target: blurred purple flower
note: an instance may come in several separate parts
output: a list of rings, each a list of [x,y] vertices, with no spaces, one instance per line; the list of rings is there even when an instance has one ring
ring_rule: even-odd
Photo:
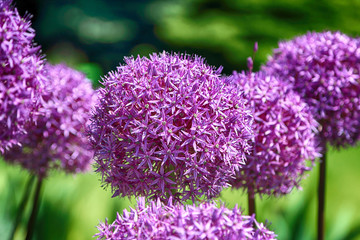
[[[55,66],[49,65],[45,66],[49,80],[43,95],[43,105],[39,110],[41,114],[37,121],[37,124],[29,124],[26,129],[28,133],[21,140],[22,147],[16,146],[5,152],[4,159],[10,162],[18,163],[36,174],[40,177],[45,177],[48,173],[49,169],[58,168],[63,169],[64,171],[73,173],[86,170],[89,168],[93,154],[90,150],[90,145],[86,136],[85,125],[89,120],[91,109],[95,105],[96,97],[95,92],[92,88],[91,82],[83,74],[64,65],[60,64]]]
[[[43,61],[39,54],[40,52],[33,42],[35,32],[31,27],[30,16],[21,17],[16,8],[13,7],[11,1],[7,0],[1,0],[0,3],[0,153],[7,149],[13,145],[19,144],[18,138],[22,135],[26,133],[24,126],[34,116],[38,103],[40,91],[43,85],[44,78],[43,71]]]
[[[240,210],[236,206],[232,210],[225,208],[223,204],[218,209],[214,203],[201,203],[197,205],[189,205],[185,206],[173,204],[169,201],[166,205],[158,201],[152,201],[145,207],[145,198],[139,198],[138,205],[135,209],[130,209],[130,212],[125,209],[121,217],[118,213],[116,219],[111,225],[106,221],[98,226],[99,233],[94,236],[99,240],[138,239],[136,240],[161,239],[179,240],[196,239],[216,239],[220,240],[225,239],[232,240],[253,239],[255,240],[276,239],[276,235],[262,224],[257,222],[254,217],[247,216],[243,216]]]
[[[252,117],[240,92],[227,88],[219,76],[221,69],[216,70],[204,63],[204,59],[196,56],[169,54],[165,52],[158,55],[153,53],[149,58],[125,58],[125,65],[118,67],[116,72],[110,72],[103,80],[104,89],[100,90],[99,103],[92,118],[90,134],[97,164],[97,170],[101,175],[105,185],[110,185],[115,196],[126,196],[137,195],[165,200],[172,196],[175,201],[193,200],[203,195],[209,198],[218,195],[222,188],[228,185],[228,180],[243,163],[252,137]]]
[[[274,50],[274,53],[264,68],[268,73],[280,75],[282,79],[292,84],[293,88],[311,107],[315,117],[321,126],[319,133],[323,141],[327,141],[332,145],[338,147],[349,145],[354,145],[360,138],[360,41],[339,32],[324,32],[322,33],[311,33],[295,38],[291,41],[279,43],[279,48]]]
[[[315,134],[317,123],[314,119],[307,105],[302,101],[298,95],[291,90],[289,85],[272,76],[268,76],[262,72],[254,73],[235,73],[226,80],[231,84],[236,86],[239,90],[243,90],[245,96],[249,101],[253,109],[253,113],[255,122],[254,126],[255,140],[254,147],[251,155],[247,157],[248,161],[238,172],[236,178],[230,182],[236,188],[244,188],[251,193],[280,195],[289,193],[294,186],[299,187],[299,183],[305,172],[311,170],[314,159],[320,156],[316,147]],[[311,160],[309,163],[305,160]]]

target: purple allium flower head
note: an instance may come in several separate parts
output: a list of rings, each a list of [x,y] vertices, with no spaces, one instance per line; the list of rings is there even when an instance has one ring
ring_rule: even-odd
[[[224,239],[233,240],[253,239],[255,240],[276,239],[276,235],[271,231],[266,228],[264,224],[257,222],[253,216],[244,216],[236,206],[232,210],[225,208],[223,204],[218,208],[215,203],[200,203],[198,206],[194,205],[188,205],[172,204],[170,200],[168,204],[161,203],[160,201],[151,201],[146,207],[144,198],[140,198],[137,207],[128,211],[125,209],[121,217],[118,213],[116,219],[111,225],[106,221],[98,226],[99,233],[95,235],[98,240],[138,239],[136,240],[161,239],[181,240],[194,239],[209,239],[220,240]]]
[[[279,48],[274,50],[274,54],[269,59],[268,63],[264,68],[268,73],[280,75],[283,80],[291,83],[294,89],[311,107],[315,117],[321,126],[319,133],[322,140],[328,142],[332,145],[338,147],[349,145],[354,145],[360,138],[360,41],[339,32],[325,32],[321,33],[308,33],[304,35],[287,42],[283,42],[279,43]]]
[[[232,180],[231,184],[236,188],[245,188],[251,195],[256,193],[260,194],[277,195],[286,194],[290,192],[294,186],[298,187],[299,183],[305,172],[311,169],[311,164],[319,154],[316,145],[315,134],[317,123],[314,119],[307,104],[304,103],[296,93],[292,91],[287,83],[280,81],[275,77],[266,75],[262,72],[254,73],[234,73],[229,77],[228,82],[243,91],[253,108],[255,141],[253,150],[245,166],[238,171],[236,178]],[[312,161],[307,162],[308,159]]]
[[[7,0],[1,0],[0,3],[0,153],[15,144],[19,144],[18,138],[26,132],[24,128],[25,124],[31,119],[33,114],[36,109],[41,87],[44,81],[43,68],[43,61],[39,54],[39,47],[36,47],[33,41],[35,34],[34,30],[29,26],[31,25],[29,16],[22,18],[19,14],[16,8],[11,5],[11,1]]]
[[[48,64],[45,67],[48,77],[47,85],[43,95],[43,105],[39,110],[41,114],[37,120],[37,124],[29,124],[26,129],[28,133],[21,140],[22,147],[15,146],[4,153],[4,159],[8,161],[21,164],[24,168],[28,169],[36,174],[40,177],[45,177],[50,168],[59,168],[71,173],[87,170],[90,166],[90,162],[93,156],[88,140],[86,136],[85,125],[89,120],[91,110],[95,104],[96,98],[95,92],[92,88],[91,82],[81,73],[61,64],[53,66]]]
[[[201,196],[212,197],[217,195],[224,186],[228,186],[228,180],[243,163],[252,138],[252,117],[240,92],[229,88],[220,80],[220,69],[216,70],[204,63],[204,59],[196,56],[169,54],[165,52],[158,55],[154,54],[149,57],[125,58],[125,65],[118,67],[116,72],[110,72],[103,81],[104,88],[99,91],[99,103],[92,118],[90,134],[97,164],[97,171],[101,173],[104,185],[110,185],[115,196],[126,196],[137,195],[165,200],[171,197],[176,201],[183,201]]]

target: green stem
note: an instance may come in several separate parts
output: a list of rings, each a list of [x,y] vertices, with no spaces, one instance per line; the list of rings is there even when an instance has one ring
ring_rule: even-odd
[[[19,206],[17,210],[17,213],[13,226],[9,239],[10,240],[12,240],[14,237],[16,231],[21,219],[25,209],[28,201],[30,192],[31,192],[31,188],[35,178],[36,177],[32,174],[29,178],[27,182],[27,184],[24,190],[24,192]]]
[[[40,202],[40,195],[42,183],[42,178],[38,178],[38,181],[36,187],[36,192],[35,190],[33,205],[32,210],[28,223],[27,227],[27,231],[26,240],[31,240],[34,231],[36,220],[37,215]]]
[[[325,192],[326,169],[326,155],[327,151],[326,144],[324,144],[323,151],[320,164],[319,176],[318,197],[318,240],[324,240],[325,220]]]

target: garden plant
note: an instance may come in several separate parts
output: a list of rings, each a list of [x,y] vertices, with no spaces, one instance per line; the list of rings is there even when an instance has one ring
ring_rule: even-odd
[[[15,240],[21,224],[26,221],[25,235],[27,240],[42,238],[34,235],[45,182],[57,171],[75,175],[81,172],[95,172],[100,181],[98,188],[110,189],[113,198],[119,200],[126,198],[133,199],[136,205],[117,214],[114,220],[101,220],[93,237],[100,240],[135,239],[278,239],[277,226],[269,223],[271,219],[261,222],[268,217],[256,209],[255,196],[262,198],[284,198],[295,189],[301,189],[302,180],[319,164],[317,240],[325,240],[325,216],[326,156],[330,145],[338,149],[356,145],[360,139],[360,40],[337,31],[311,32],[288,41],[282,41],[259,71],[255,73],[253,62],[259,46],[256,41],[252,57],[247,58],[247,69],[236,69],[229,75],[223,73],[223,67],[209,65],[206,59],[198,55],[169,51],[154,52],[146,56],[128,56],[114,69],[97,79],[99,88],[95,90],[85,74],[65,64],[51,64],[35,42],[35,31],[31,26],[31,15],[20,15],[12,0],[0,0],[0,155],[6,164],[21,166],[29,175],[20,203],[14,216],[11,230],[6,238]],[[248,198],[248,206],[228,207],[227,201],[218,200],[225,189],[242,189]],[[31,211],[25,211],[29,202]]]

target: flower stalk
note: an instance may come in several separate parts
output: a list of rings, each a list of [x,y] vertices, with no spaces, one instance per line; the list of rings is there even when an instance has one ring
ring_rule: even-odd
[[[248,191],[248,212],[249,216],[252,216],[256,214],[256,206],[254,193],[253,188],[252,190],[249,186]]]
[[[35,228],[36,220],[40,203],[40,198],[43,179],[42,178],[38,178],[38,179],[35,192],[34,197],[31,215],[30,216],[27,227],[27,231],[26,240],[31,240]]]
[[[318,240],[324,240],[325,220],[325,197],[326,177],[326,153],[327,151],[326,144],[324,144],[323,153],[321,159],[319,173],[318,197]]]
[[[31,175],[29,178],[23,194],[22,199],[20,203],[18,210],[17,208],[17,213],[13,226],[13,228],[10,235],[9,240],[11,240],[13,239],[16,232],[16,230],[22,217],[22,216],[27,204],[31,190],[35,177],[35,175]]]

